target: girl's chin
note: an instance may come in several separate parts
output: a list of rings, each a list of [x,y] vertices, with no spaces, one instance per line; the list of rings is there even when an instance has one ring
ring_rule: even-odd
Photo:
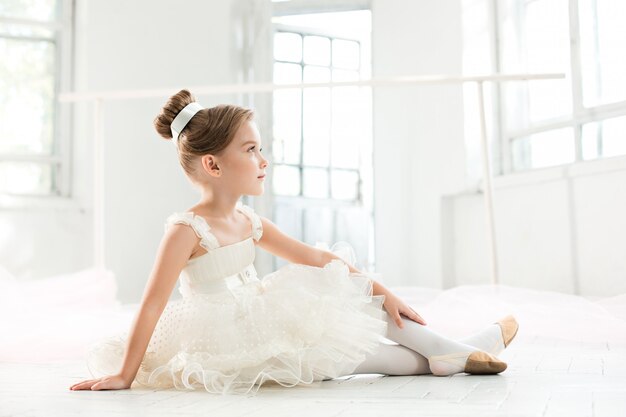
[[[264,194],[264,188],[262,185],[261,188],[254,191],[247,195],[252,195],[259,196],[263,194]]]

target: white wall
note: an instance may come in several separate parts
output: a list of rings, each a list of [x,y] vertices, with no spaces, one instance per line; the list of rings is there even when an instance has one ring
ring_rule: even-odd
[[[462,87],[457,84],[425,87],[402,87],[376,88],[374,95],[374,164],[377,272],[383,274],[385,284],[440,287],[442,278],[441,256],[440,207],[442,195],[463,189],[465,177],[465,157],[463,143]],[[459,0],[448,0],[433,2],[406,0],[373,0],[372,5],[373,22],[372,33],[373,77],[380,77],[413,74],[461,74],[462,66],[461,6]]]
[[[495,191],[495,215],[501,284],[595,296],[609,296],[626,292],[626,188],[626,156],[602,160],[590,161],[567,166],[549,168],[497,178],[494,183]],[[443,239],[444,252],[449,254],[441,260],[446,264],[445,287],[467,284],[485,284],[490,282],[489,267],[489,255],[486,238],[483,198],[481,194],[461,194],[445,197],[443,221],[449,225]]]
[[[0,218],[0,269],[5,269],[12,275],[23,281],[52,276],[91,267],[93,263],[91,257],[91,221],[85,210],[75,204],[60,204],[24,207],[20,204],[16,205],[4,200]]]

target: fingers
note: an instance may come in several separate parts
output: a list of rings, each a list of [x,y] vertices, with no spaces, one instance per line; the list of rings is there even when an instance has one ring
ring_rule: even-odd
[[[425,321],[413,308],[409,307],[410,311],[410,313],[408,317],[417,322],[423,325],[427,325]]]
[[[402,314],[406,316],[408,318],[420,324],[425,325],[426,325],[426,323],[424,319],[410,307],[408,307],[409,311],[402,311]]]
[[[404,325],[403,324],[402,319],[399,313],[399,311],[396,311],[395,316],[394,314],[394,319],[398,327],[402,329]]]
[[[110,390],[125,389],[130,388],[130,384],[125,381],[122,377],[116,375],[114,376],[106,376],[98,379],[88,380],[82,382],[74,385],[70,387],[70,390],[90,390],[94,391],[103,390]]]
[[[75,384],[70,387],[70,390],[80,390],[91,389],[92,387],[99,379],[91,379],[93,380],[88,380]]]
[[[397,326],[401,329],[404,328],[404,324],[402,318],[400,314],[405,314],[405,313],[401,311],[401,304],[400,306],[394,305],[388,305],[390,306],[385,306],[386,309],[388,314],[393,317],[393,320]],[[407,317],[409,317],[408,314]]]
[[[71,386],[70,389],[73,390],[82,389],[82,388],[88,381],[85,381],[78,383]]]

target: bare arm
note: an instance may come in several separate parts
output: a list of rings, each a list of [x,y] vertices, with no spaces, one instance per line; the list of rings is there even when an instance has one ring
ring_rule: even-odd
[[[334,259],[341,259],[331,252],[316,248],[291,237],[282,232],[275,224],[265,217],[261,217],[263,232],[261,239],[259,241],[259,246],[271,253],[293,263],[322,267]],[[373,295],[384,295],[391,294],[389,290],[381,284],[372,279],[373,285]],[[351,273],[363,274],[358,269],[344,261],[348,267]]]
[[[173,225],[166,232],[160,244],[152,270],[145,288],[140,307],[131,328],[125,350],[122,367],[116,375],[81,382],[72,386],[71,390],[88,389],[96,390],[128,388],[134,379],[141,363],[156,325],[168,301],[169,297],[181,271],[190,257],[198,239],[193,230],[189,227],[182,225]]]
[[[293,238],[280,231],[276,225],[268,219],[261,217],[263,233],[258,245],[265,250],[290,262],[321,267],[325,265],[333,259],[341,259],[331,252],[319,249]],[[384,307],[393,318],[398,327],[403,328],[401,314],[418,323],[426,325],[425,320],[409,306],[388,289],[378,282],[372,279],[372,295],[385,295]],[[363,274],[351,265],[344,261],[348,267],[351,273]]]

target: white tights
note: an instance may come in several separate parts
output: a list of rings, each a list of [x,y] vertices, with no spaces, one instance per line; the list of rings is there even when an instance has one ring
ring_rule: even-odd
[[[428,360],[420,354],[400,344],[396,345],[381,343],[378,352],[372,355],[367,355],[365,361],[358,365],[353,374],[367,374],[376,373],[390,375],[419,375],[431,373]]]
[[[428,358],[438,355],[460,354],[461,358],[458,366],[447,364],[450,374],[462,371],[464,361],[461,357],[469,355],[472,351],[481,350],[494,354],[499,354],[504,347],[502,342],[500,327],[494,323],[482,331],[464,339],[457,341],[447,338],[412,320],[402,317],[404,328],[400,329],[389,314],[385,312],[385,317],[388,324],[386,338],[400,344],[394,345],[382,343],[377,353],[370,355],[356,368],[353,374],[376,373],[391,375],[419,375],[432,373]]]

